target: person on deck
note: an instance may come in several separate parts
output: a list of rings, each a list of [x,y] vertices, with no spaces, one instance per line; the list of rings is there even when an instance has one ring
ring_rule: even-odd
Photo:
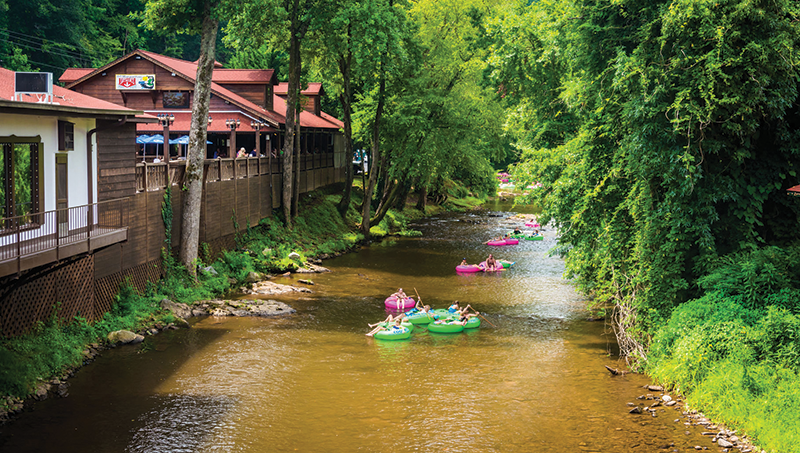
[[[492,254],[489,254],[488,258],[486,260],[487,271],[496,271],[497,269],[497,262],[495,258],[494,258]]]
[[[241,158],[246,157],[246,151],[244,147],[240,148],[237,154],[236,158]]]

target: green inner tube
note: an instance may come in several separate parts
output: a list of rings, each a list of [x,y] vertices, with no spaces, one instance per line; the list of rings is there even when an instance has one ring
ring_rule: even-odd
[[[405,320],[401,322],[401,327],[405,327],[406,328],[410,331],[414,331],[414,324],[410,322],[406,322]],[[390,325],[390,323],[389,323],[383,322],[382,322],[378,324],[382,327],[387,327],[387,329]],[[392,324],[394,324],[395,323],[391,323]]]
[[[385,340],[401,340],[408,339],[411,335],[411,331],[405,327],[404,329],[400,329],[382,330],[374,334],[374,338]]]
[[[418,325],[421,324],[427,324],[433,321],[433,318],[431,314],[423,312],[418,312],[410,315],[406,315],[406,320],[412,324]]]
[[[514,262],[513,262],[505,260],[497,260],[497,263],[501,265],[503,268],[507,269],[514,265],[516,263]]]
[[[524,236],[525,241],[526,240],[535,241],[540,241],[544,239],[544,236],[540,235],[536,236]]]
[[[471,329],[480,327],[481,322],[479,318],[477,317],[472,317],[467,320],[467,322],[464,327],[466,329]]]
[[[432,323],[427,325],[430,332],[441,333],[458,333],[464,331],[464,326],[460,324],[444,324],[446,323],[440,324]]]

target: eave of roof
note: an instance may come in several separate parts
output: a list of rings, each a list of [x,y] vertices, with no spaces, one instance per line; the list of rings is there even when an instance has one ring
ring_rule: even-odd
[[[99,109],[69,106],[54,104],[38,103],[22,102],[0,99],[0,112],[13,110],[13,113],[26,114],[41,114],[46,112],[59,113],[69,113],[78,116],[88,116],[93,117],[112,116],[116,117],[123,116],[129,116],[136,117],[143,114],[143,112],[128,109],[124,110]]]

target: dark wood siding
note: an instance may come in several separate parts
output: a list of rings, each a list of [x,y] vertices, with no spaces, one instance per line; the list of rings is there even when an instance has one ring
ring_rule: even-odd
[[[98,183],[98,201],[120,198],[134,195],[136,190],[135,171],[135,156],[136,152],[135,133],[135,124],[126,124],[119,126],[115,126],[113,121],[97,121],[98,130],[96,134],[97,146],[98,172],[96,179]]]
[[[266,84],[222,84],[223,87],[231,91],[260,106],[265,107],[268,93],[267,86]]]

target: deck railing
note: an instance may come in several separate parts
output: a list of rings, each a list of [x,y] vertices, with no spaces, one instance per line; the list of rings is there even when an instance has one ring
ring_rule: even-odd
[[[230,158],[208,159],[204,162],[206,182],[212,182],[255,177],[261,175],[280,174],[282,170],[280,157],[245,157],[236,159]],[[179,185],[183,183],[185,172],[185,161],[179,161],[152,163],[143,162],[137,163],[135,171],[137,192],[162,190],[166,188],[168,180],[172,185]],[[332,153],[312,155],[302,155],[300,159],[300,171],[331,167],[334,161]]]
[[[97,203],[1,219],[0,223],[3,227],[0,231],[0,262],[36,254],[83,241],[88,241],[96,237],[122,229],[127,228],[130,198],[122,198]]]

